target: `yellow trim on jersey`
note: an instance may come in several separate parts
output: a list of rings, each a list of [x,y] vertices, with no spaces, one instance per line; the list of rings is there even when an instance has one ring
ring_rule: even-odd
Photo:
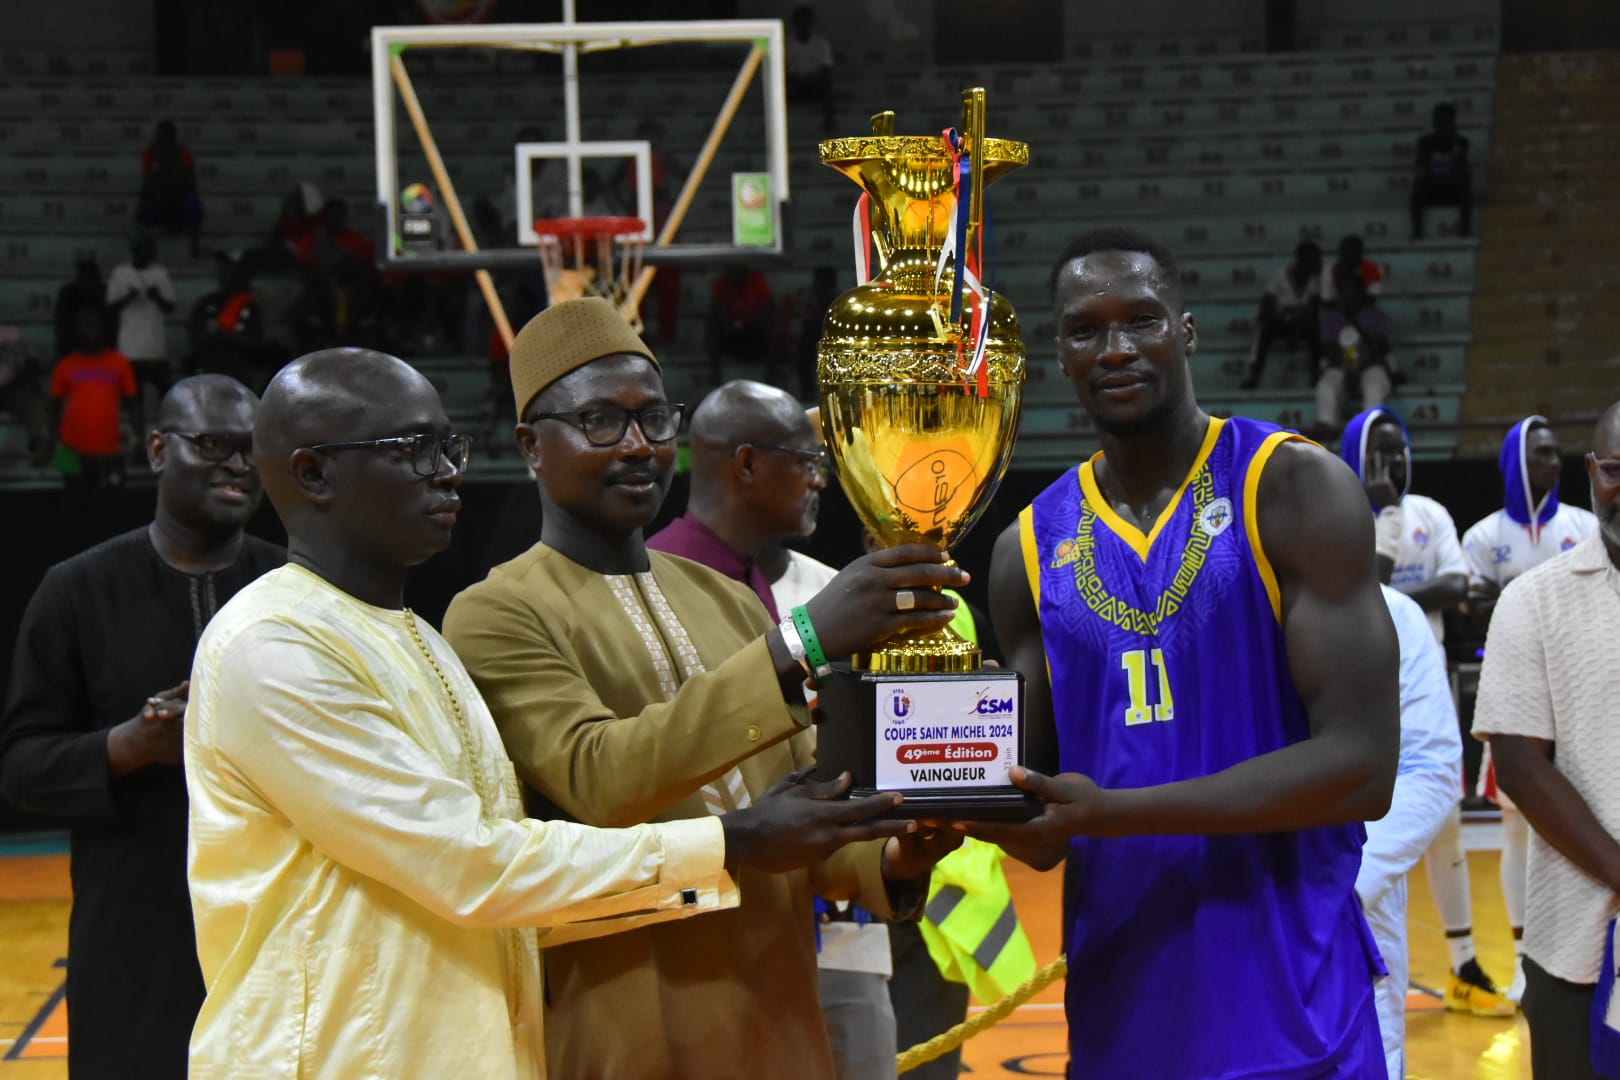
[[[1041,595],[1040,583],[1041,569],[1041,562],[1034,532],[1034,522],[1033,505],[1028,505],[1020,512],[1018,520],[1021,546],[1024,564],[1031,591],[1036,613],[1039,619]]]
[[[1138,527],[1124,520],[1101,493],[1094,476],[1094,462],[1103,455],[1100,451],[1080,467],[1079,478],[1085,499],[1093,506],[1099,519],[1114,532],[1146,562],[1152,545],[1164,527],[1172,518],[1184,494],[1192,481],[1204,467],[1217,442],[1225,421],[1218,417],[1211,417],[1204,441],[1194,462],[1170,501],[1156,519],[1150,532],[1144,535]]]
[[[1038,627],[1040,622],[1041,588],[1040,583],[1042,563],[1034,530],[1034,507],[1031,503],[1019,513],[1020,542],[1027,576],[1030,585]],[[1043,629],[1041,636],[1041,641],[1048,688],[1051,683],[1051,666]]]
[[[1278,431],[1268,436],[1249,462],[1244,482],[1244,523],[1254,561],[1267,593],[1275,617],[1281,622],[1280,588],[1272,565],[1262,546],[1259,523],[1258,490],[1263,469],[1276,449],[1285,442],[1294,441],[1311,442],[1298,434],[1286,431]]]

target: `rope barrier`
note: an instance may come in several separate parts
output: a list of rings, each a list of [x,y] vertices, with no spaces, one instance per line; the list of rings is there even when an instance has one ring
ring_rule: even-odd
[[[967,1040],[998,1023],[1033,996],[1057,980],[1065,976],[1067,971],[1066,958],[1062,955],[982,1013],[958,1024],[940,1035],[911,1047],[897,1055],[898,1071],[904,1073],[957,1049]]]

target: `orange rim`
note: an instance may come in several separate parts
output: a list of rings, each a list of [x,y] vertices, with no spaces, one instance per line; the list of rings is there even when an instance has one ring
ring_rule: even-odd
[[[643,233],[646,229],[646,223],[638,217],[622,216],[596,216],[592,217],[538,219],[534,224],[534,231],[541,236],[552,236],[561,239],[575,238],[590,239],[599,236],[621,237]]]

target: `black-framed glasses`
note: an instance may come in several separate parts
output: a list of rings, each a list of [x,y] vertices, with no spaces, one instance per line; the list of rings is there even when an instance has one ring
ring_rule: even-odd
[[[1593,464],[1605,484],[1620,484],[1620,459],[1609,459],[1599,458],[1592,452],[1588,452],[1586,456]]]
[[[797,458],[807,471],[825,477],[830,471],[832,464],[832,455],[824,446],[815,449],[779,444],[756,442],[740,443],[736,450],[746,446],[756,449],[788,454]]]
[[[239,453],[245,464],[252,464],[253,439],[251,434],[206,432],[191,432],[174,429],[160,429],[161,434],[181,437],[192,445],[200,458],[211,463],[225,463]]]
[[[419,477],[430,478],[437,475],[442,461],[447,459],[457,473],[465,472],[470,455],[472,440],[470,436],[454,432],[447,433],[425,432],[413,435],[317,444],[303,447],[308,450],[327,452],[355,449],[396,449],[409,454],[413,470]]]
[[[534,420],[552,419],[568,423],[580,429],[591,445],[601,447],[614,446],[625,437],[631,419],[636,422],[644,438],[650,442],[666,442],[675,438],[678,433],[685,405],[677,403],[659,403],[631,409],[609,404],[569,412],[543,412],[534,414]]]

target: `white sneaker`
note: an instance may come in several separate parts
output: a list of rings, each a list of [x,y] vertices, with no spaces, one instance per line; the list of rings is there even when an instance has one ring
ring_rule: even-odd
[[[1516,1005],[1520,1005],[1525,988],[1525,977],[1522,958],[1516,958],[1514,976],[1510,985],[1504,992],[1503,996]]]

